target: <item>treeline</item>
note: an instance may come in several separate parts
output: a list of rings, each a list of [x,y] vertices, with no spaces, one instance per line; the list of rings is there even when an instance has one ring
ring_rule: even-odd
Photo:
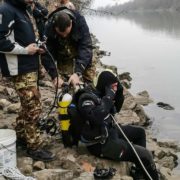
[[[122,5],[117,5],[109,7],[104,8],[109,11],[116,13],[114,14],[119,14],[125,12],[143,11],[161,11],[165,10],[178,11],[180,12],[180,0],[135,0],[126,3]]]

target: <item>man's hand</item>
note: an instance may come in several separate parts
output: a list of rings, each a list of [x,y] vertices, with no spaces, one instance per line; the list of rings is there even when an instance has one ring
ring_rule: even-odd
[[[33,55],[39,51],[39,49],[35,43],[31,43],[33,44],[29,44],[26,48],[27,50],[29,55]]]
[[[56,88],[58,85],[58,88],[60,88],[64,82],[61,78],[56,77],[55,79],[54,77],[53,83]]]
[[[68,81],[68,83],[73,85],[73,86],[75,89],[77,84],[78,86],[81,82],[79,76],[75,73],[71,75]]]
[[[38,53],[40,54],[44,54],[46,52],[45,49],[41,48],[39,48]]]
[[[117,88],[118,83],[115,83],[105,88],[105,90],[106,96],[107,96],[111,99],[113,100],[116,94]]]

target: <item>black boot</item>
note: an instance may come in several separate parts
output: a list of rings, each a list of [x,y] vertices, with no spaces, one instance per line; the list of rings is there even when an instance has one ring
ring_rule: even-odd
[[[21,147],[22,149],[26,149],[27,148],[27,144],[25,140],[20,138],[19,137],[16,141],[16,143],[17,147]]]
[[[35,160],[47,162],[52,161],[55,159],[55,155],[53,153],[43,149],[31,150],[33,149],[28,149],[27,152],[28,156]]]
[[[141,168],[139,167],[132,166],[130,172],[130,174],[133,178],[133,180],[145,180],[144,174]]]
[[[156,168],[155,164],[152,165],[148,167],[146,167],[146,169],[150,175],[153,180],[159,180],[159,174]],[[146,177],[147,180],[150,180],[148,179],[150,178]],[[146,174],[146,176],[147,176],[147,175]]]

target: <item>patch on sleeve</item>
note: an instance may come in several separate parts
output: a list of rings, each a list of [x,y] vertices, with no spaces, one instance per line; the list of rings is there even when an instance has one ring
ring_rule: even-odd
[[[95,105],[94,104],[94,102],[90,100],[87,100],[83,102],[82,107],[87,106]]]
[[[4,15],[0,14],[0,24],[2,24],[2,20],[3,16]]]

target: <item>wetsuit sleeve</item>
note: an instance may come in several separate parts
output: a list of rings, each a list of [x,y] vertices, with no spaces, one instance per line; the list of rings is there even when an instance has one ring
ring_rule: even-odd
[[[105,118],[110,112],[113,106],[113,102],[109,97],[105,96],[101,99],[101,100],[99,104],[95,103],[95,101],[93,99],[84,97],[80,97],[78,105],[79,110],[83,117],[91,123],[95,125],[101,125],[103,122]]]
[[[13,36],[14,27],[13,27],[15,22],[14,19],[13,14],[8,11],[8,9],[3,6],[1,7],[0,8],[0,51],[1,53],[12,54],[28,54],[28,50],[24,47],[23,47],[15,41],[14,37]]]
[[[91,63],[92,59],[92,41],[90,36],[89,29],[84,17],[83,16],[79,16],[78,19],[79,32],[81,35],[81,37],[78,43],[78,55],[76,61],[75,68],[75,72],[79,72],[83,73],[87,66]]]

